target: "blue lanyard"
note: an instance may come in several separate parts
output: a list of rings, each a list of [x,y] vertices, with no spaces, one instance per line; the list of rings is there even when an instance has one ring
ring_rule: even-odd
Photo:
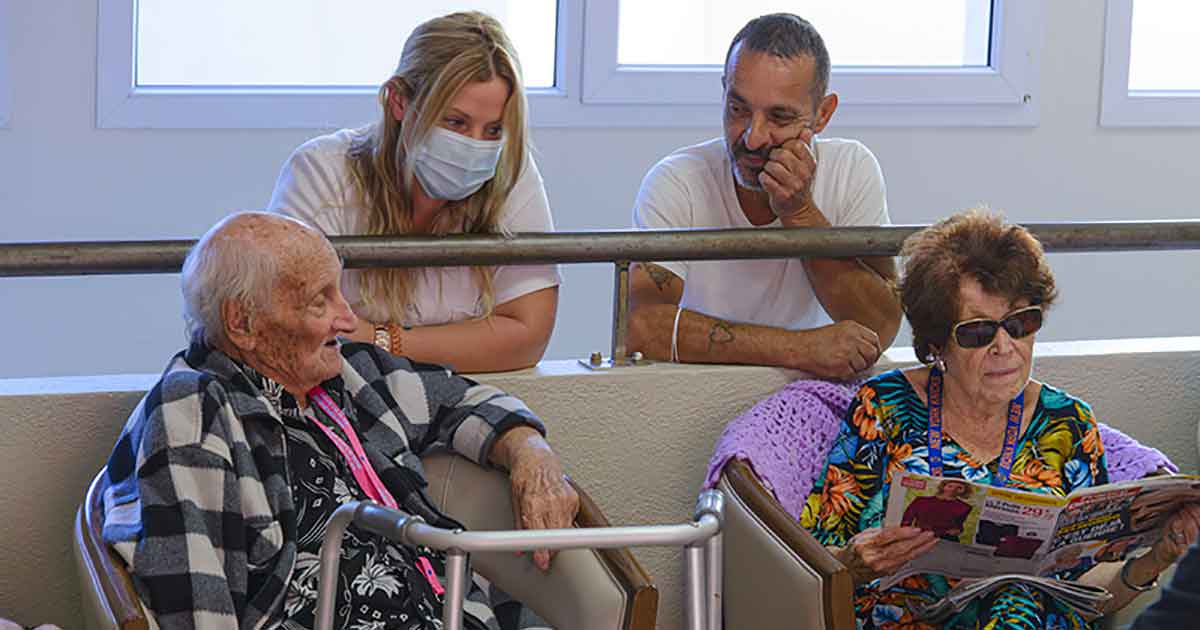
[[[942,401],[944,388],[943,375],[937,367],[931,367],[927,390],[927,397],[929,409],[928,438],[928,458],[931,476],[939,477],[943,475],[943,462],[942,458],[943,434]],[[998,465],[997,472],[992,482],[993,486],[1002,487],[1007,484],[1013,465],[1023,417],[1024,388],[1011,402],[1006,424],[1004,444]]]

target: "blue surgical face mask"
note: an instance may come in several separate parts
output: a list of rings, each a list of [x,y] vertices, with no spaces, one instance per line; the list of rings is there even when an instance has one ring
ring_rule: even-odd
[[[436,199],[459,200],[466,198],[478,190],[494,176],[503,145],[502,140],[478,140],[435,126],[424,142],[417,146],[413,154],[413,168],[415,176],[428,195]]]

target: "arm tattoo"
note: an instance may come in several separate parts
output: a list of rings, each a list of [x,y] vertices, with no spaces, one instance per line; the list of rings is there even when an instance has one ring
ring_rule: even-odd
[[[732,327],[728,324],[724,322],[718,321],[713,326],[710,331],[708,348],[709,352],[713,351],[716,344],[724,345],[733,342],[735,337]]]
[[[647,273],[655,284],[661,293],[678,277],[675,274],[660,266],[653,264],[645,264],[644,267]]]

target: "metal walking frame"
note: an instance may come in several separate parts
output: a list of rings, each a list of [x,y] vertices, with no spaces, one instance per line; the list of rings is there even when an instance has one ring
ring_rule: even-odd
[[[321,548],[315,630],[332,630],[337,578],[342,542],[346,528],[352,523],[365,530],[403,544],[424,546],[446,552],[446,587],[443,620],[443,630],[462,630],[463,600],[469,580],[467,558],[471,552],[483,552],[580,549],[599,549],[652,546],[684,546],[686,562],[686,609],[688,630],[719,630],[722,625],[722,534],[724,498],[719,490],[707,490],[699,494],[692,523],[665,525],[472,532],[432,527],[419,517],[370,502],[355,501],[340,506],[329,519]]]

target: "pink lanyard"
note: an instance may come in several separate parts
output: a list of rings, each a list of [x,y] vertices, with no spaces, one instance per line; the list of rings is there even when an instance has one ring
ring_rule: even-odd
[[[374,501],[394,509],[398,508],[398,504],[382,482],[370,463],[354,430],[343,412],[319,385],[308,392],[309,398],[334,421],[350,441],[349,445],[328,427],[319,422],[314,422],[342,454],[361,489]]]
[[[394,509],[398,509],[398,504],[384,485],[371,465],[353,428],[344,413],[321,387],[317,386],[308,392],[309,398],[318,406],[335,422],[350,441],[349,445],[328,427],[312,418],[314,422],[342,454],[361,489],[374,501]],[[443,595],[445,591],[438,578],[430,561],[425,556],[418,556],[415,564],[437,595]]]

